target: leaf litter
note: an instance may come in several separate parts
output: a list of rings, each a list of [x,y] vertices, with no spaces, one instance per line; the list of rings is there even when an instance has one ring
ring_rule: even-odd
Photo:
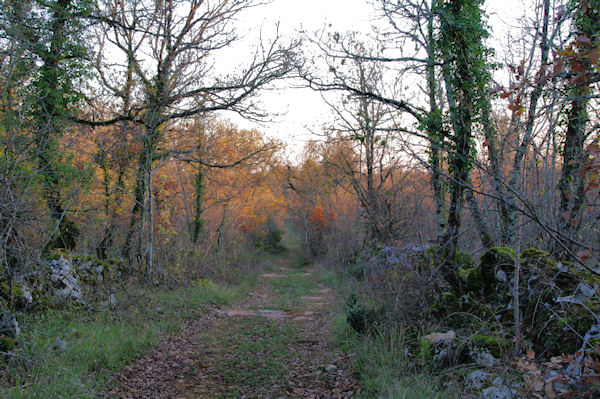
[[[225,310],[214,307],[210,313],[189,323],[178,332],[165,338],[163,344],[131,363],[114,376],[114,387],[108,389],[106,397],[141,398],[321,398],[339,399],[351,398],[360,391],[358,380],[352,377],[352,358],[334,348],[328,336],[329,314],[322,306],[331,302],[333,297],[329,289],[321,289],[319,297],[304,297],[305,307],[286,311],[267,309],[255,309],[264,303],[270,303],[274,295],[268,283],[263,282],[258,289],[261,293],[252,295],[242,308]],[[312,276],[310,272],[302,274]],[[320,303],[313,302],[318,298]]]

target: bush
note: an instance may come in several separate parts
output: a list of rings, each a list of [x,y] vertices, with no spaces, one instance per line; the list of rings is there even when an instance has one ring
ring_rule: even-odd
[[[357,297],[355,294],[351,294],[346,301],[347,309],[346,321],[357,333],[362,334],[367,332],[375,325],[383,320],[384,312],[381,306],[377,308],[371,305],[364,304],[359,302]]]
[[[282,237],[283,233],[282,231],[272,217],[268,217],[263,229],[265,233],[264,238],[262,243],[262,247],[269,252],[274,254],[283,252],[287,249],[282,245]]]

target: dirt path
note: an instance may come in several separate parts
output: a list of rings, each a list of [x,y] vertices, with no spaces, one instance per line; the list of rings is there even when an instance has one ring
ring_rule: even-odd
[[[294,269],[285,261],[274,261],[270,270],[262,275],[257,286],[247,302],[236,308],[219,309],[188,325],[175,335],[168,337],[163,345],[126,367],[118,377],[121,386],[109,392],[109,397],[142,398],[352,398],[358,389],[358,383],[350,376],[350,359],[331,346],[329,338],[330,304],[334,301],[333,293],[318,282],[316,273],[312,268]]]

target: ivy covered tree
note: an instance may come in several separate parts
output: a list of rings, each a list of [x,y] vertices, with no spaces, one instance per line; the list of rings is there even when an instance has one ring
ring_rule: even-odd
[[[439,17],[439,34],[435,43],[438,56],[442,66],[442,71],[449,108],[448,113],[449,131],[448,144],[449,148],[447,153],[449,169],[449,177],[448,188],[450,196],[445,244],[444,259],[442,271],[447,281],[455,288],[460,288],[455,261],[462,218],[465,192],[470,184],[470,177],[475,153],[474,124],[480,120],[485,104],[486,87],[490,79],[488,61],[489,51],[484,44],[484,40],[488,35],[482,8],[483,0],[440,0],[434,9]]]
[[[575,10],[573,20],[573,39],[566,48],[562,49],[560,54],[565,61],[557,72],[565,72],[566,80],[566,96],[568,103],[566,115],[566,130],[562,150],[562,170],[558,186],[560,193],[560,227],[568,236],[576,233],[580,225],[577,221],[586,205],[586,195],[585,190],[586,184],[585,173],[580,173],[585,160],[591,155],[586,153],[586,143],[592,133],[593,129],[589,129],[590,119],[588,110],[591,98],[595,95],[593,91],[593,81],[598,81],[599,76],[597,68],[599,56],[600,40],[600,0],[580,0],[571,2]],[[567,248],[574,248],[570,240],[565,240]],[[564,64],[565,71],[562,70]]]
[[[9,40],[20,49],[20,56],[28,62],[27,77],[24,81],[26,96],[22,99],[28,106],[23,110],[26,114],[23,128],[31,131],[35,146],[34,150],[38,171],[41,177],[42,194],[56,227],[52,232],[45,248],[46,253],[55,248],[74,249],[79,233],[79,229],[67,213],[67,207],[61,188],[65,185],[66,171],[57,148],[57,141],[68,128],[71,120],[76,114],[81,95],[82,80],[88,72],[87,64],[88,50],[85,46],[86,27],[95,5],[91,0],[31,0],[8,2],[3,8],[8,25],[5,29]]]

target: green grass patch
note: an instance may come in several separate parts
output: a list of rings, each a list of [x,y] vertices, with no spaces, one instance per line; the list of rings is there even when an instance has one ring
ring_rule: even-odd
[[[412,360],[406,357],[404,337],[402,330],[391,329],[375,331],[368,335],[357,335],[346,321],[345,315],[339,314],[333,320],[331,330],[335,345],[345,352],[354,354],[355,361],[355,372],[361,382],[362,392],[357,398],[367,399],[376,397],[383,398],[397,399],[444,398],[448,396],[433,389],[437,383],[437,377],[415,369]]]
[[[298,272],[286,272],[287,277],[279,279],[275,278],[268,279],[268,283],[272,286],[272,291],[275,295],[275,297],[268,306],[274,309],[287,310],[292,310],[297,308],[302,305],[303,301],[300,297],[303,296],[312,296],[317,294],[318,290],[317,284],[310,278],[306,276],[302,276],[295,274]]]
[[[328,287],[333,288],[337,288],[340,282],[337,275],[334,270],[324,268],[320,268],[317,273],[317,278],[320,283]]]
[[[251,388],[264,387],[266,393],[275,383],[281,384],[287,374],[287,366],[296,355],[288,345],[296,333],[290,323],[269,320],[257,317],[237,319],[233,318],[226,320],[220,331],[208,330],[204,333],[201,339],[212,351],[212,356],[215,363],[213,373],[221,378],[212,388],[218,392],[210,392],[215,397],[240,398]],[[227,392],[219,392],[226,387]]]
[[[32,361],[13,362],[4,366],[0,396],[4,398],[94,398],[99,396],[112,373],[138,356],[144,351],[158,344],[164,334],[175,331],[187,320],[199,316],[207,311],[206,305],[212,303],[227,305],[241,300],[251,288],[253,281],[243,286],[220,285],[209,280],[198,280],[188,287],[171,290],[165,288],[153,289],[137,286],[130,287],[127,291],[117,295],[118,307],[115,311],[98,311],[91,309],[78,309],[50,310],[28,314],[21,320],[22,334],[19,339],[21,343],[16,354]],[[67,342],[66,350],[62,352],[51,349],[57,337]]]

